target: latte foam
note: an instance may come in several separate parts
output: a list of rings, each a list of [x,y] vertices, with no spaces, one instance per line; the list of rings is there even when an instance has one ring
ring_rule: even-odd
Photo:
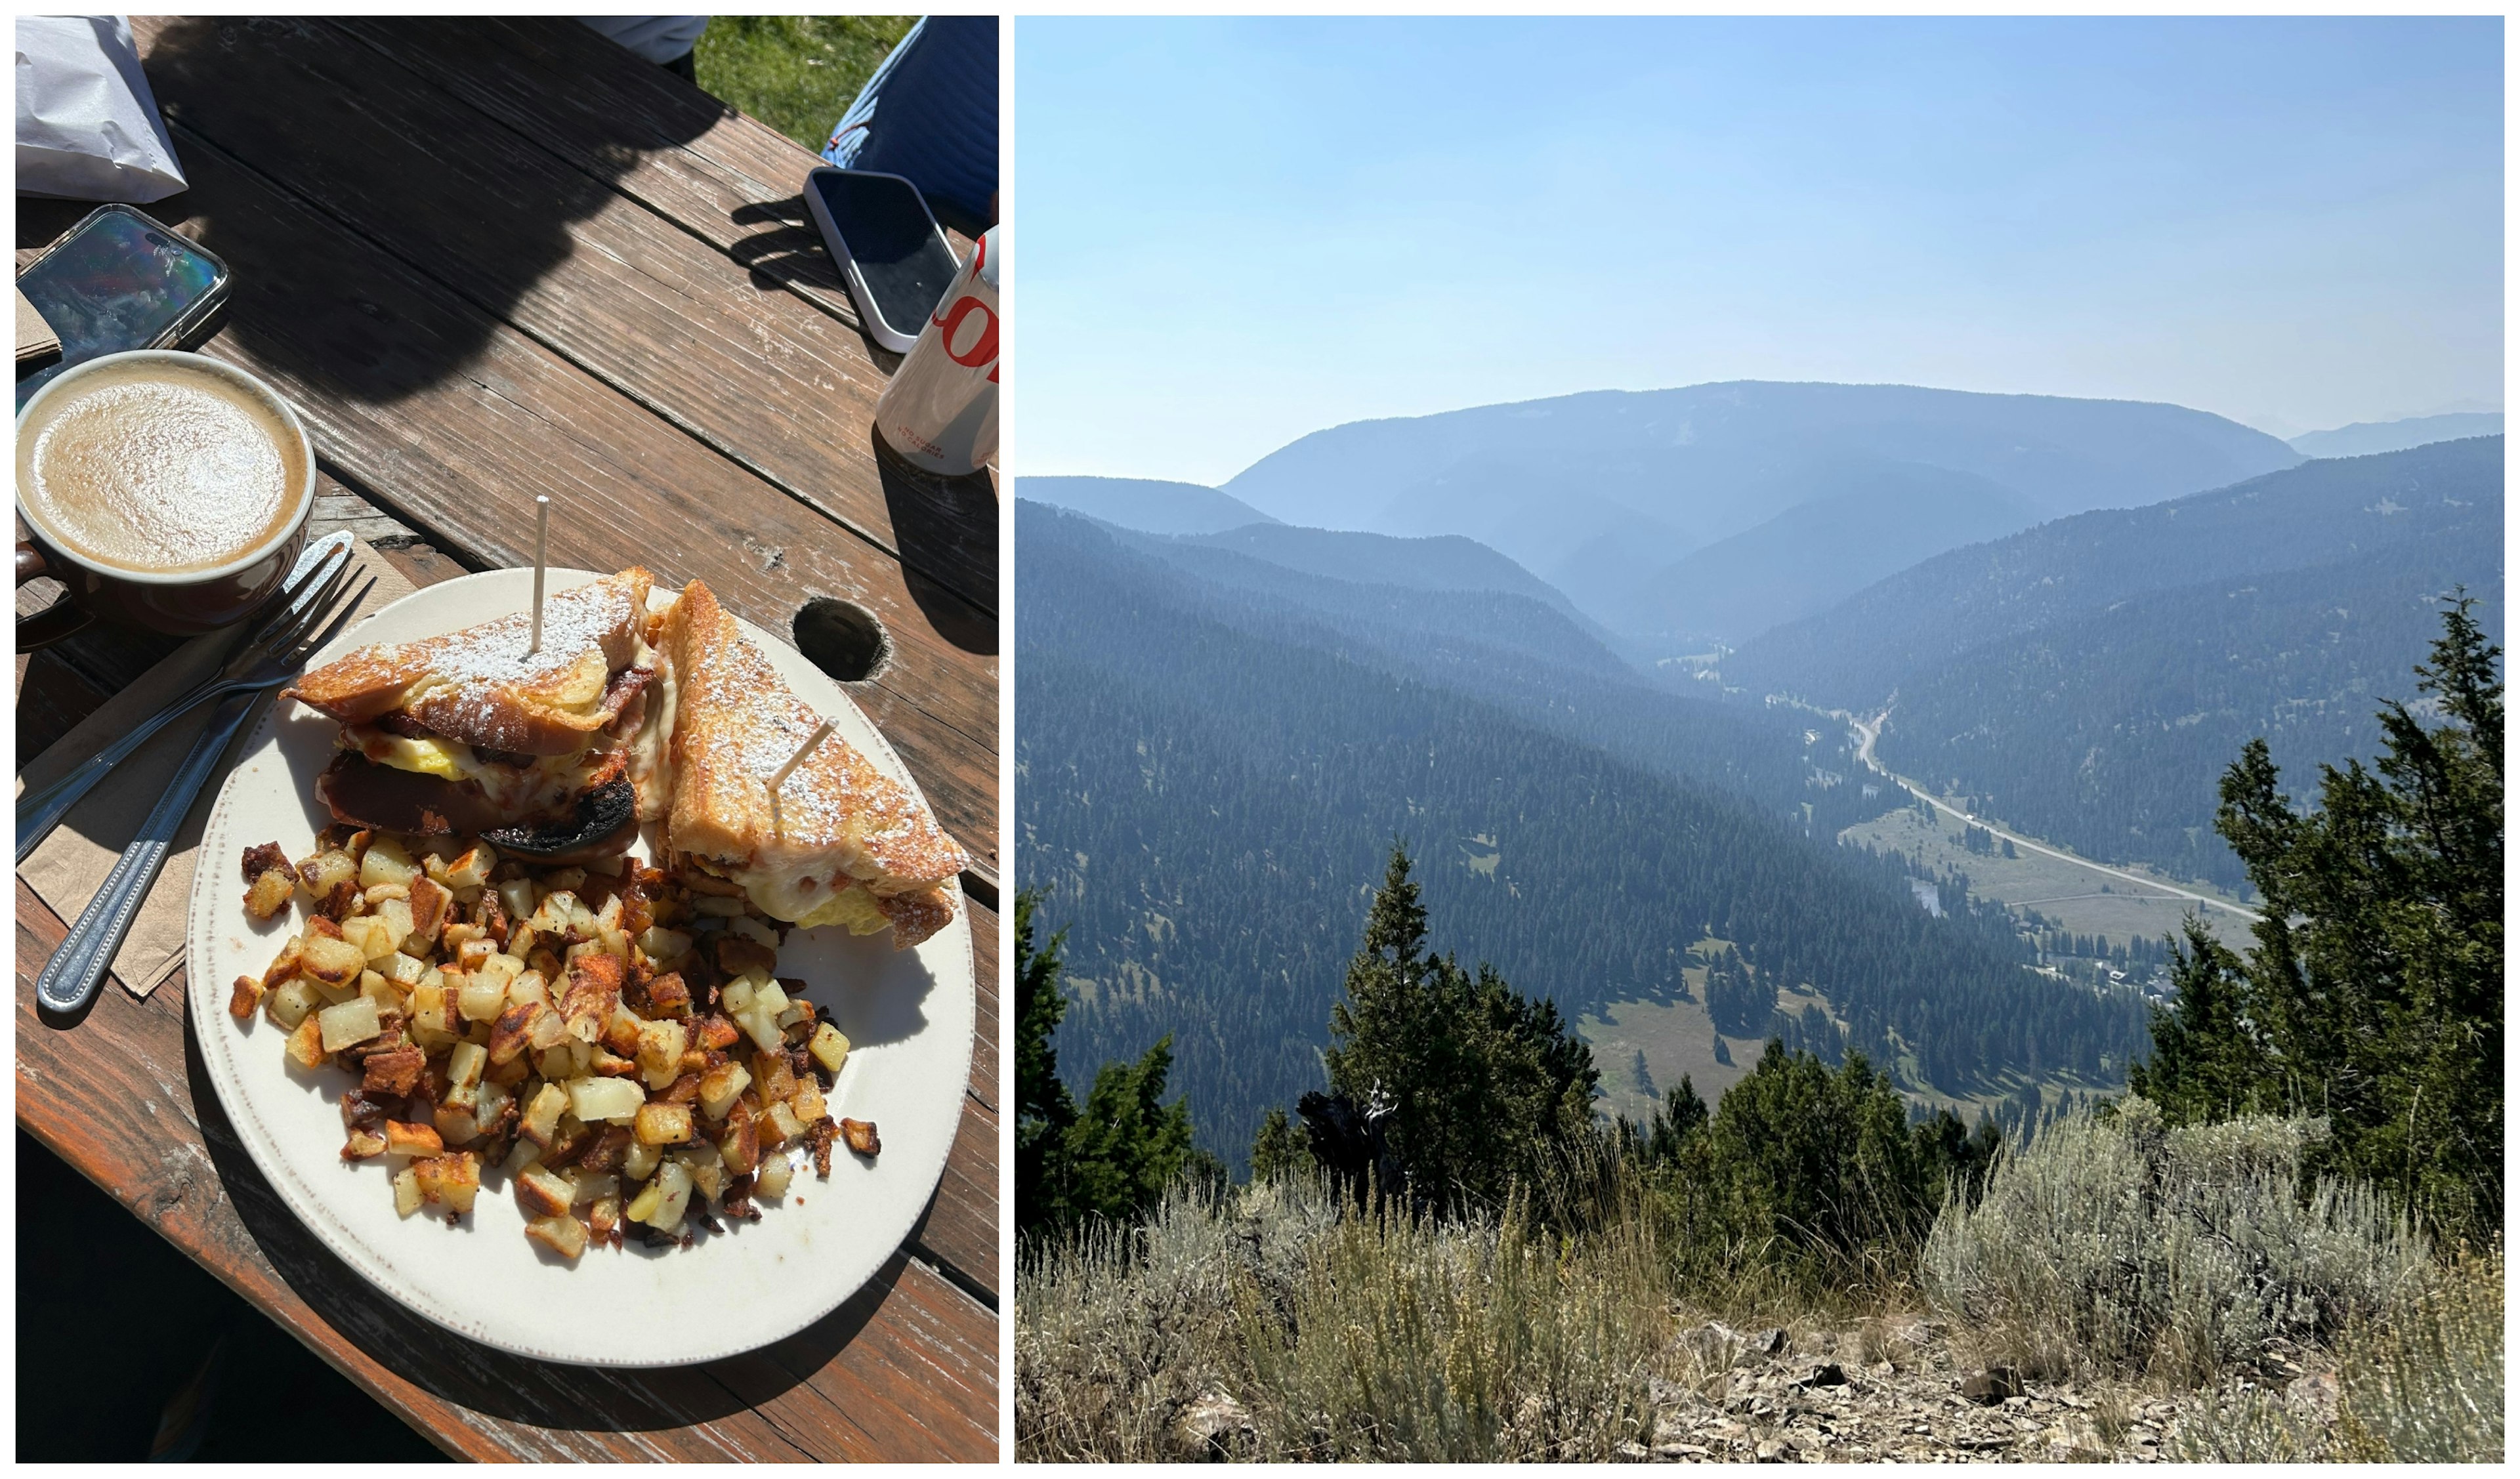
[[[210,371],[159,361],[113,367],[84,378],[48,400],[19,431],[18,483],[27,515],[52,541],[86,560],[138,572],[174,574],[210,569],[235,560],[282,533],[296,514],[308,480],[302,448],[289,424],[259,397]]]

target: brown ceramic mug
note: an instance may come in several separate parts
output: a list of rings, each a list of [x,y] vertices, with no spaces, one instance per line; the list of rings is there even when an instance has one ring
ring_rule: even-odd
[[[254,612],[280,584],[300,552],[313,503],[316,459],[294,408],[261,381],[219,360],[177,350],[142,350],[99,357],[60,375],[32,397],[17,416],[17,512],[24,537],[16,546],[17,582],[52,575],[68,587],[68,597],[18,622],[17,649],[22,652],[61,640],[100,618],[170,635],[193,636],[230,625]]]

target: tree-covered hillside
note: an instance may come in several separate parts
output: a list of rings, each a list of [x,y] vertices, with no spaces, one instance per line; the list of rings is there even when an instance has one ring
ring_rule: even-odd
[[[2495,436],[2378,456],[2313,463],[2226,490],[2145,509],[2086,515],[1929,560],[1827,612],[1756,641],[1722,664],[1725,682],[1867,713],[1890,708],[1878,754],[1895,772],[1970,799],[1976,810],[2101,860],[2145,863],[2229,886],[2243,881],[2239,863],[2212,830],[2218,762],[2262,735],[2287,772],[2305,775],[2374,746],[2377,699],[2404,687],[2407,651],[2420,650],[2435,618],[2433,600],[2461,584],[2479,598],[2478,618],[2491,635],[2502,631],[2502,439]]]
[[[1160,563],[1091,521],[1025,505],[1018,515],[1017,870],[1021,885],[1048,889],[1041,918],[1069,931],[1068,976],[1079,1000],[1060,1030],[1066,1062],[1133,1058],[1167,1033],[1205,1146],[1238,1159],[1265,1109],[1320,1086],[1322,1032],[1369,895],[1395,837],[1419,857],[1429,906],[1462,921],[1463,956],[1490,961],[1522,990],[1552,999],[1570,1019],[1610,1001],[1670,998],[1688,947],[1710,935],[1732,942],[1763,975],[1817,984],[1847,1020],[1850,1044],[1952,1088],[2008,1066],[2118,1072],[2142,1031],[2139,1006],[2038,978],[2001,916],[1928,917],[1892,868],[1799,836],[1782,812],[1641,764],[1435,681],[1436,660],[1409,673],[1379,639],[1342,631],[1319,612]],[[1428,593],[1368,592],[1355,601],[1422,602]]]

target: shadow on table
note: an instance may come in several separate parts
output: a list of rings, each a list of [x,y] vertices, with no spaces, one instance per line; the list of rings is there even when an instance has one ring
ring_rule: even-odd
[[[748,234],[730,246],[731,258],[747,269],[754,287],[768,291],[798,285],[846,295],[847,288],[799,194],[773,202],[748,203],[736,208],[729,217],[736,225],[752,226],[776,223],[779,229]],[[888,374],[898,367],[901,356],[862,336],[865,347],[879,369]]]
[[[595,164],[562,161],[391,58],[320,20],[265,17],[172,20],[142,45],[147,70],[193,188],[146,209],[171,223],[189,216],[191,232],[235,270],[227,333],[254,361],[368,403],[394,401],[434,385],[477,358],[521,298],[576,249],[568,228],[620,199],[614,185],[647,152],[696,139],[725,116],[725,105],[590,32],[540,60],[585,69],[585,97],[554,97]],[[507,65],[509,40],[483,23],[440,22],[428,38],[446,64],[487,79]],[[438,313],[379,274],[448,281],[479,312]]]
[[[696,1367],[601,1370],[528,1360],[471,1340],[422,1319],[371,1285],[326,1247],[283,1202],[246,1151],[203,1069],[189,1011],[185,1015],[187,1079],[210,1159],[241,1221],[280,1277],[338,1334],[394,1374],[454,1405],[505,1420],[562,1430],[632,1432],[677,1428],[715,1420],[762,1405],[822,1369],[855,1338],[889,1295],[909,1257],[898,1250],[858,1293],[809,1328],[763,1349]]]
[[[16,1273],[18,1367],[15,1457],[21,1462],[137,1462],[152,1457],[154,1437],[179,1458],[189,1443],[193,1461],[377,1463],[443,1461],[443,1455],[22,1128],[17,1133],[16,1192],[26,1256]],[[289,1393],[291,1420],[270,1421],[270,1392]],[[192,1424],[160,1422],[190,1408]]]
[[[908,590],[936,632],[960,650],[979,655],[998,654],[996,610],[999,604],[999,503],[992,473],[986,469],[963,477],[944,478],[920,470],[899,459],[871,425],[866,433],[878,473]],[[943,582],[951,578],[961,589],[988,593],[984,607]]]

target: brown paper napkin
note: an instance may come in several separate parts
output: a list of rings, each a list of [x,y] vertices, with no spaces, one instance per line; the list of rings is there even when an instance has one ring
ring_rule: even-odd
[[[219,704],[206,700],[171,723],[118,766],[78,803],[18,871],[35,893],[65,920],[76,920],[144,822]],[[180,966],[185,959],[188,909],[202,833],[225,778],[272,697],[264,696],[180,829],[165,865],[114,958],[112,972],[136,995],[144,998]],[[20,772],[18,794],[48,784],[219,669],[237,635],[233,629],[188,642],[109,701]],[[358,589],[373,574],[377,583],[361,602],[350,626],[414,590],[412,583],[367,544],[353,538],[353,559],[361,567],[347,589]],[[209,860],[233,873],[241,867],[239,859]]]

